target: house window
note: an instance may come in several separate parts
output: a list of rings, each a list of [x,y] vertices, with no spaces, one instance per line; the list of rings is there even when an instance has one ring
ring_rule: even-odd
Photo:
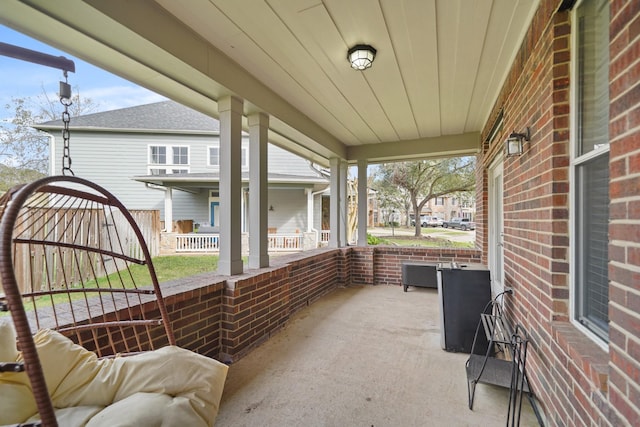
[[[178,165],[186,165],[189,163],[188,160],[188,147],[172,147],[173,155],[173,164]]]
[[[444,198],[442,197],[436,197],[435,201],[435,205],[438,205],[443,206],[444,204]]]
[[[220,150],[219,145],[208,146],[208,166],[220,167]],[[243,169],[247,169],[249,164],[248,157],[249,157],[248,152],[248,147],[241,147],[241,164]]]
[[[208,165],[211,166],[219,166],[220,164],[220,159],[219,146],[212,146],[208,147]]]
[[[166,147],[162,146],[151,146],[150,149],[150,163],[153,164],[166,164]]]
[[[148,173],[153,175],[166,174],[189,173],[189,146],[169,146],[153,145],[149,147],[149,158]],[[166,167],[157,167],[160,165],[165,166]],[[167,153],[171,153],[168,158]]]
[[[604,341],[608,341],[608,231],[609,209],[609,142],[608,138],[609,116],[609,0],[583,0],[575,10],[575,16],[573,60],[574,67],[573,112],[574,135],[571,166],[573,177],[573,208],[575,213],[572,218],[574,228],[572,246],[575,262],[573,279],[574,319]]]
[[[246,147],[242,147],[241,152],[241,164],[243,169],[248,168],[248,148]]]

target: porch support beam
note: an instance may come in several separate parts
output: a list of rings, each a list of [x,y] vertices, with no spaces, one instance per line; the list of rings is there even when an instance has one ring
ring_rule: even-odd
[[[368,203],[367,180],[367,173],[368,163],[366,159],[360,159],[357,164],[358,172],[358,182],[357,186],[358,204],[357,208],[358,210],[358,215],[357,227],[358,231],[357,242],[357,246],[367,246],[367,236],[368,214]]]
[[[256,113],[248,116],[249,136],[250,141],[249,154],[249,248],[249,268],[261,268],[269,266],[268,243],[268,180],[267,176],[268,158],[268,138],[269,116],[263,113]]]
[[[330,213],[329,217],[330,223],[330,231],[329,247],[336,248],[341,247],[343,244],[341,239],[340,224],[340,192],[341,188],[340,181],[341,163],[339,158],[330,158]]]
[[[348,238],[349,238],[347,227],[348,223],[347,216],[348,218],[348,192],[347,188],[348,172],[348,166],[346,160],[340,160],[340,173],[339,177],[340,183],[340,205],[339,207],[340,211],[339,215],[340,221],[340,246],[346,246],[349,242]]]
[[[220,126],[220,234],[220,249],[218,265],[218,272],[223,275],[236,275],[243,273],[243,264],[241,254],[242,247],[241,224],[241,195],[242,190],[241,175],[241,142],[243,101],[236,97],[228,96],[218,102]]]
[[[172,187],[165,187],[164,202],[164,213],[165,231],[170,234],[173,230],[173,214],[172,209],[173,211],[172,196]]]

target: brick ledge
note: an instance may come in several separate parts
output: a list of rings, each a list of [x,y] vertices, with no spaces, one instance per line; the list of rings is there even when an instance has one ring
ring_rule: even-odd
[[[597,389],[606,394],[608,389],[609,369],[609,354],[605,351],[569,322],[551,322],[551,328],[554,339],[560,347],[577,366]]]

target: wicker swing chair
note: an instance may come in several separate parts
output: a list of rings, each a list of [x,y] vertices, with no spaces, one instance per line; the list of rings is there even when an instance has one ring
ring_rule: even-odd
[[[4,296],[0,294],[0,302],[11,314],[23,363],[0,363],[0,372],[25,368],[42,425],[56,426],[56,416],[50,390],[51,386],[34,335],[41,330],[53,330],[69,338],[75,343],[95,353],[100,359],[139,354],[167,346],[175,346],[175,340],[147,245],[131,214],[114,196],[96,184],[77,177],[57,176],[44,178],[14,190],[4,197],[0,206],[0,274]],[[226,377],[226,365],[193,353],[193,357],[205,359],[204,371],[219,371],[218,379]],[[215,406],[214,420],[222,390],[218,381],[219,394]],[[216,385],[204,385],[207,393],[212,393]],[[220,364],[212,368],[207,363]]]
[[[47,177],[13,189],[0,198],[0,277],[4,294],[0,294],[0,424],[57,426],[145,425],[199,425],[212,426],[216,417],[228,366],[217,361],[177,347],[148,247],[133,217],[117,198],[95,183],[73,176],[69,151],[71,88],[66,80],[68,72],[75,72],[74,61],[0,42],[0,54],[64,71],[65,82],[60,81],[60,101],[63,105],[63,176]],[[13,325],[7,323],[3,311],[10,311]]]

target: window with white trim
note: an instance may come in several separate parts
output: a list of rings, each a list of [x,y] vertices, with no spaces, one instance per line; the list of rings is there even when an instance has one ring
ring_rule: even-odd
[[[219,144],[208,146],[208,166],[216,167],[220,167],[220,149]],[[241,147],[241,167],[244,169],[248,169],[249,165],[249,159],[248,147]]]
[[[217,145],[213,146],[209,146],[208,149],[208,166],[214,166],[219,167],[220,163],[220,158],[219,147],[220,146]]]
[[[148,155],[148,173],[152,175],[167,174],[181,174],[189,172],[189,146],[150,145]]]
[[[609,328],[608,305],[608,233],[609,209],[609,0],[582,0],[574,10],[573,81],[575,85],[572,98],[573,123],[572,158],[571,162],[573,202],[572,227],[572,250],[574,263],[573,269],[573,318],[602,340],[608,341]]]

